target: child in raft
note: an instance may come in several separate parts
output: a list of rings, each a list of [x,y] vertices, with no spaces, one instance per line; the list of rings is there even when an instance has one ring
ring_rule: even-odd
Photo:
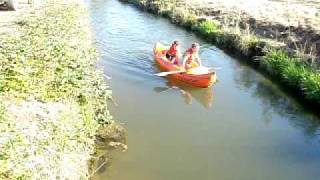
[[[166,53],[166,58],[172,63],[178,65],[179,59],[181,56],[179,43],[178,41],[174,41],[171,46],[169,50]]]
[[[183,65],[182,67],[186,70],[188,70],[192,68],[198,67],[202,65],[201,63],[201,59],[199,57],[199,49],[200,47],[198,43],[193,43],[191,47],[185,52],[185,56],[183,61]]]

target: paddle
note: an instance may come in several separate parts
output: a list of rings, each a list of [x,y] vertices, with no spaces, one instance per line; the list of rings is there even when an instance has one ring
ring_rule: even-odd
[[[187,72],[185,70],[179,70],[175,71],[161,72],[154,75],[162,77],[165,76],[172,74],[176,74],[178,73]]]
[[[187,71],[185,70],[175,70],[177,71],[173,71],[161,72],[154,75],[159,76],[161,77],[173,74],[182,73]],[[216,69],[221,69],[221,67],[208,67],[200,66],[202,67],[198,67],[204,69],[204,68],[208,71],[202,74],[204,74],[208,73],[213,72],[213,69],[218,70]]]

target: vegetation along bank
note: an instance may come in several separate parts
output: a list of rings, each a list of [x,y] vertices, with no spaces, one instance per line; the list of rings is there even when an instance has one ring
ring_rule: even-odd
[[[111,136],[113,132],[118,133],[119,128],[115,124],[107,108],[107,101],[111,96],[111,92],[104,79],[102,72],[95,67],[97,56],[96,51],[92,48],[90,26],[88,18],[88,12],[80,1],[47,0],[41,5],[14,12],[14,17],[7,14],[12,20],[8,20],[6,26],[0,26],[0,150],[0,179],[85,179],[89,177],[88,169],[88,161],[94,152],[95,137],[99,131]]]
[[[318,30],[320,26],[319,17],[320,6],[311,2],[295,0],[291,4],[274,1],[258,1],[248,0],[239,2],[234,0],[221,1],[205,0],[196,1],[180,0],[173,1],[169,0],[120,0],[124,2],[133,3],[141,9],[169,18],[172,22],[195,32],[219,47],[247,57],[248,63],[253,65],[262,71],[270,75],[284,87],[289,89],[296,94],[299,98],[320,108],[320,76],[319,72],[320,66],[320,34]]]

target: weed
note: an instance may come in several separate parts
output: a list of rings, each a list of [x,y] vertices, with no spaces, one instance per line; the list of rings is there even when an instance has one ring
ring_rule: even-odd
[[[19,35],[6,34],[0,37],[0,101],[2,105],[0,109],[0,179],[52,179],[61,178],[77,179],[87,177],[87,161],[93,151],[94,137],[99,126],[112,122],[112,118],[107,108],[107,101],[111,95],[111,91],[104,80],[102,72],[94,67],[97,54],[92,48],[91,37],[86,9],[81,4],[74,2],[56,1],[48,1],[42,9],[37,9],[36,13],[30,12],[17,20]]]

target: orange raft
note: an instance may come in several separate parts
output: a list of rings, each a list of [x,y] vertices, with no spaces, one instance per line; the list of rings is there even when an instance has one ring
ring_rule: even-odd
[[[216,82],[216,74],[215,72],[211,72],[206,74],[189,74],[185,72],[181,72],[183,73],[180,73],[168,75],[169,77],[174,79],[175,80],[183,82],[195,87],[199,87],[204,88],[209,87],[214,83]],[[168,48],[158,42],[158,43],[155,44],[154,48],[154,52],[155,60],[160,67],[161,71],[174,71],[181,70],[181,66],[172,64],[173,63],[169,62],[165,56],[165,53]]]

